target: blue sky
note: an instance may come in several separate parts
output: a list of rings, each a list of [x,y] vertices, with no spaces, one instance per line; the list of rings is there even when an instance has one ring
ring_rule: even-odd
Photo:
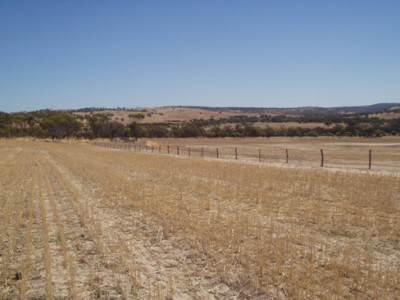
[[[0,0],[0,111],[17,111],[43,109],[76,108],[93,106],[118,107],[136,107],[178,105],[284,107],[316,105],[321,106],[363,105],[379,102],[400,102],[400,1],[335,0],[273,1],[242,0],[120,1],[89,1]]]

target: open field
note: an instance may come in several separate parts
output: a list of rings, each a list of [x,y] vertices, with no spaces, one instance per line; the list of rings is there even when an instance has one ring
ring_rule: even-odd
[[[208,119],[212,118],[217,119],[238,116],[253,116],[258,117],[264,114],[272,116],[283,115],[289,116],[308,115],[317,115],[322,113],[323,111],[328,114],[348,114],[350,108],[326,108],[310,107],[284,108],[238,108],[234,109],[228,108],[185,107],[153,107],[130,109],[106,109],[87,111],[75,111],[74,114],[83,116],[97,113],[110,115],[111,119],[117,121],[127,124],[131,121],[128,114],[139,113],[145,113],[145,118],[142,123],[177,122],[175,121],[186,122],[195,119]],[[393,106],[390,110],[378,113],[371,113],[370,116],[385,119],[399,118],[400,114],[397,110],[400,108],[399,106]],[[303,123],[292,123],[288,122],[283,124],[287,126],[314,127],[321,126],[326,126],[322,123],[319,123],[315,126],[312,124],[307,125]],[[282,124],[269,123],[268,126],[281,126]],[[353,110],[353,113],[357,113],[357,110]],[[263,127],[268,124],[262,123]]]
[[[191,156],[201,156],[201,148],[205,157],[216,157],[216,148],[218,148],[218,157],[226,159],[235,159],[235,147],[238,154],[238,160],[242,160],[269,163],[286,163],[286,150],[288,148],[289,164],[315,167],[319,167],[321,163],[321,148],[324,152],[324,167],[333,168],[360,169],[369,169],[369,150],[372,150],[372,170],[383,171],[400,172],[400,137],[371,138],[333,137],[322,137],[314,138],[308,137],[286,138],[275,137],[273,138],[193,138],[173,139],[169,138],[163,139],[140,139],[137,144],[142,146],[141,150],[145,152],[147,144],[147,151],[152,151],[153,146],[156,153],[161,145],[161,153],[167,153],[167,146],[170,146],[170,153],[177,153],[176,146],[180,147],[180,155],[189,155],[189,147]],[[122,146],[127,144],[123,142],[117,143]]]
[[[99,113],[104,114],[109,114],[112,120],[119,121],[124,124],[128,124],[133,121],[129,118],[129,114],[140,113],[144,113],[145,119],[141,122],[146,123],[175,122],[177,121],[181,122],[185,121],[189,121],[193,119],[207,119],[212,118],[216,119],[242,115],[253,116],[258,116],[261,114],[257,112],[244,112],[240,110],[232,110],[228,109],[220,110],[213,110],[202,108],[174,107],[157,107],[155,108],[148,108],[128,110],[107,110],[93,111],[93,114]],[[90,114],[87,112],[74,112],[74,114],[83,116]]]
[[[161,155],[140,152],[112,150],[87,144],[0,140],[0,299],[254,299],[399,299],[400,291],[400,177],[397,172],[367,172],[303,167],[299,164],[287,169],[278,164],[257,164],[244,161],[205,159],[192,156]],[[392,149],[393,161],[398,160],[398,140],[385,139],[359,140],[363,146],[348,140],[280,140],[267,147],[317,149],[328,143],[333,148],[354,150],[380,146]],[[214,147],[218,145],[259,148],[267,139],[238,140],[187,139],[188,145]],[[159,144],[181,144],[182,140],[153,140]]]

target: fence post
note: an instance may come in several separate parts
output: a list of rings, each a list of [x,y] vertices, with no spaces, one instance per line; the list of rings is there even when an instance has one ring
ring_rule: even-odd
[[[237,152],[237,148],[235,146],[235,158],[237,161],[238,157]]]
[[[216,157],[219,158],[219,151],[217,146],[216,151]]]
[[[179,146],[177,146],[177,155],[179,155]]]
[[[288,149],[286,149],[286,163],[289,163],[289,156]]]
[[[167,149],[168,154],[170,154],[170,146],[168,144]]]
[[[321,167],[325,166],[324,165],[324,156],[323,149],[320,149],[321,155]]]
[[[152,146],[152,153],[154,153],[154,146]]]
[[[203,157],[203,147],[201,147],[201,157]]]
[[[261,162],[261,149],[259,147],[259,156],[258,154],[259,158],[259,162]]]
[[[191,154],[191,151],[189,150],[191,150],[189,146],[188,148],[188,156],[192,155]]]
[[[369,169],[371,169],[372,165],[372,150],[369,150]]]

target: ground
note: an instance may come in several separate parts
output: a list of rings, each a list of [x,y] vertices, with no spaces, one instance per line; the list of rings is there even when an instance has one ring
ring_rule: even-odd
[[[399,173],[394,168],[383,171],[310,167],[297,164],[276,163],[188,156],[111,149],[88,143],[0,140],[0,298],[7,299],[266,299],[304,298],[395,299],[400,293],[400,182]],[[208,145],[212,140],[194,140],[184,140],[192,146],[221,146],[223,142],[232,146],[257,148],[263,140],[235,141],[221,140],[216,144]],[[379,149],[391,149],[390,158],[397,153],[396,140],[363,141],[365,147],[377,147],[377,141],[384,141]],[[354,141],[336,140],[336,147],[359,149]],[[275,140],[276,148],[283,149],[300,143]],[[308,147],[319,147],[325,140],[309,140]],[[167,141],[159,140],[152,143],[162,144]]]

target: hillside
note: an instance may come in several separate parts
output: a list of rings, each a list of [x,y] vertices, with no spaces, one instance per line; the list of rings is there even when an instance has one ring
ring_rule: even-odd
[[[81,138],[132,138],[136,140],[140,138],[163,137],[260,137],[283,136],[347,136],[376,137],[400,134],[400,103],[383,103],[367,106],[341,107],[331,108],[311,107],[289,108],[251,108],[175,106],[150,108],[136,108],[132,109],[122,108],[84,108],[77,110],[46,110],[30,112],[22,112],[9,114],[0,112],[0,137],[17,137],[26,136],[60,138],[76,137]]]
[[[114,120],[126,124],[131,122],[129,115],[137,113],[143,113],[145,117],[142,123],[163,123],[186,122],[195,119],[218,119],[238,116],[259,117],[263,115],[278,116],[278,115],[297,116],[316,116],[339,115],[366,114],[379,114],[379,117],[385,119],[399,117],[393,112],[400,108],[400,103],[380,103],[372,105],[340,107],[333,107],[329,108],[309,106],[304,107],[284,108],[237,107],[214,107],[192,106],[172,106],[148,108],[118,108],[114,109],[106,108],[87,108],[70,111],[77,115],[100,114],[105,114]]]

